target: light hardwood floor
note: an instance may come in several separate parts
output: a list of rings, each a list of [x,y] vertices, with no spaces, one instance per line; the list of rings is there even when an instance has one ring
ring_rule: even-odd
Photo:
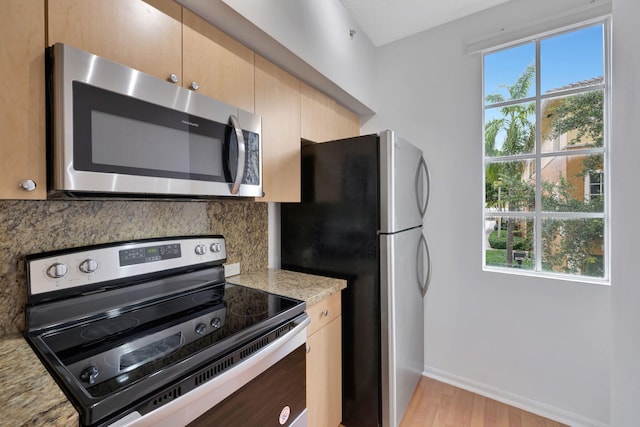
[[[426,377],[422,377],[410,402],[400,427],[560,427],[564,425],[513,407]]]

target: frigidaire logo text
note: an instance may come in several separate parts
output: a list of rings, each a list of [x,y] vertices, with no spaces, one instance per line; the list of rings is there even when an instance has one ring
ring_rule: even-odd
[[[182,120],[182,123],[187,125],[195,127],[199,127],[200,126],[196,123],[191,122],[184,120]]]

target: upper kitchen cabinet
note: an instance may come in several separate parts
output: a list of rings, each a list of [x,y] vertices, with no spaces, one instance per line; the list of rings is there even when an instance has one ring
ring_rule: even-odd
[[[263,170],[263,185],[265,196],[259,201],[278,202],[300,202],[300,81],[260,56],[256,55],[255,68],[255,112],[262,116]]]
[[[0,82],[0,128],[2,132],[0,139],[0,199],[44,199],[46,195],[45,168],[45,97],[44,78],[45,14],[44,1],[3,0],[0,18],[0,38],[2,45],[0,52],[0,71],[5,77]]]
[[[322,142],[360,135],[360,124],[358,115],[352,112],[339,104],[333,99],[308,85],[303,84],[301,88],[301,136],[305,139],[316,142]]]
[[[182,7],[171,0],[149,0],[145,2],[141,0],[48,0],[48,15],[47,44],[64,43],[144,72],[162,79],[169,79],[172,74],[180,80],[182,75]]]
[[[254,52],[219,30],[204,20],[188,10],[184,8],[183,17],[183,58],[184,86],[226,103],[250,112],[254,112]]]
[[[360,117],[355,113],[335,102],[334,109],[335,114],[333,116],[335,121],[335,125],[334,129],[335,135],[334,139],[346,138],[360,135]]]

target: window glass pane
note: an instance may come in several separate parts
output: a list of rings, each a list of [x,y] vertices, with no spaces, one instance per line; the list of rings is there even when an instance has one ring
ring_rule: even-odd
[[[540,49],[541,71],[541,93],[546,93],[550,91],[561,89],[570,89],[577,83],[603,76],[604,65],[603,60],[603,25],[600,24],[542,40]]]
[[[485,132],[484,136],[485,140],[485,156],[490,157],[524,154],[529,154],[535,152],[535,102],[516,104],[495,108],[490,108],[485,110],[484,126]]]
[[[485,244],[486,250],[486,265],[490,266],[525,269],[530,270],[535,269],[534,240],[534,220],[531,218],[505,217],[497,216],[496,217],[486,216],[485,220],[486,240]]]
[[[562,97],[546,99],[542,102],[541,113],[542,152],[566,151],[585,148],[602,147],[604,140],[603,134],[604,116],[604,95],[602,90],[598,90]]]
[[[535,210],[535,160],[532,159],[517,161],[487,163],[485,166],[485,205],[488,212],[531,212]]]
[[[543,271],[551,272],[566,273],[579,276],[604,277],[604,219],[548,219],[542,221],[542,265]]]
[[[517,47],[495,52],[484,56],[484,84],[485,104],[488,105],[504,101],[521,99],[534,96],[536,92],[535,85],[535,43],[528,43]]]
[[[604,204],[604,180],[603,176],[604,168],[602,154],[595,155],[567,155],[551,157],[545,157],[541,159],[542,197],[542,210],[546,212],[603,212]]]

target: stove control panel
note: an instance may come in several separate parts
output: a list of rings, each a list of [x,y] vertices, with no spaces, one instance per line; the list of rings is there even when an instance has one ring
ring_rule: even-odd
[[[226,261],[226,249],[224,237],[220,236],[195,237],[156,239],[85,247],[27,257],[27,270],[29,281],[29,293],[33,295],[124,278],[206,263],[217,262],[221,264]]]

